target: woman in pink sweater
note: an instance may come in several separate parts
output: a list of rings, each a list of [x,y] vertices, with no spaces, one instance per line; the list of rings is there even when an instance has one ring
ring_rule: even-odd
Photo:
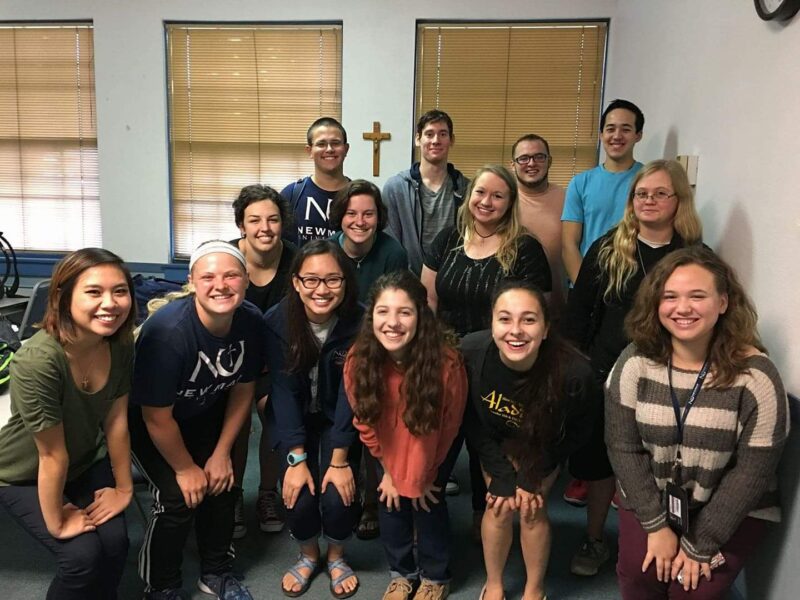
[[[361,331],[349,353],[344,368],[345,389],[355,415],[354,423],[364,444],[380,463],[380,531],[393,579],[383,596],[384,600],[406,600],[412,598],[445,599],[449,590],[449,524],[444,486],[457,454],[450,451],[462,420],[467,391],[466,373],[454,339],[444,331],[427,305],[425,288],[409,271],[399,271],[380,277],[371,290],[369,305]],[[413,553],[415,525],[417,533],[417,560]]]

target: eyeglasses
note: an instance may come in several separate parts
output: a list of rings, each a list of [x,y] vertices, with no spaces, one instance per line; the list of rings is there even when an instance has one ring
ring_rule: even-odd
[[[515,158],[513,160],[516,164],[521,165],[527,165],[532,161],[536,163],[545,163],[549,158],[548,154],[544,153],[536,153],[531,155],[522,155]]]
[[[329,147],[335,150],[343,146],[344,142],[340,140],[336,140],[326,141],[321,140],[314,143],[313,147],[317,149],[324,150]]]
[[[670,193],[664,190],[657,190],[651,194],[644,190],[636,190],[633,195],[635,199],[640,201],[644,201],[651,198],[655,201],[663,202],[676,195],[675,193]]]
[[[301,283],[304,288],[311,290],[318,288],[321,283],[324,282],[327,288],[331,290],[336,290],[341,288],[344,282],[344,277],[339,275],[333,275],[323,278],[316,276],[308,276],[294,275]]]

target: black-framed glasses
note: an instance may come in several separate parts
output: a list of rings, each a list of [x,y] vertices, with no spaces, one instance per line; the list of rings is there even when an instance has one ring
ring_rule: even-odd
[[[650,193],[644,190],[636,190],[633,195],[635,199],[641,201],[645,201],[649,198],[651,198],[655,201],[663,202],[676,195],[675,193],[671,193],[664,190],[658,190],[652,193]]]
[[[517,157],[512,160],[519,165],[527,165],[532,161],[536,163],[545,163],[549,158],[548,154],[544,153],[537,153],[533,154],[525,154]]]
[[[331,290],[336,290],[341,288],[344,282],[344,277],[340,275],[331,275],[323,278],[316,276],[308,276],[294,275],[301,283],[304,288],[311,290],[318,288],[321,283],[324,282],[327,288]]]

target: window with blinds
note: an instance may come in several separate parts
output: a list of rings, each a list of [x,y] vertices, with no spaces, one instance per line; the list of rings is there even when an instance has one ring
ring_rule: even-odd
[[[102,244],[98,183],[93,46],[93,32],[91,23],[56,24],[0,24],[0,229],[17,250],[66,251]]]
[[[512,143],[525,133],[536,133],[548,140],[553,158],[549,179],[565,186],[575,173],[596,166],[601,95],[605,60],[607,22],[557,23],[419,23],[417,32],[416,93],[416,118],[435,107],[446,112],[453,118],[455,142],[448,158],[468,177],[485,163],[509,164]]]
[[[292,181],[311,172],[313,166],[305,151],[306,130],[320,116],[341,117],[341,25],[239,25],[225,26],[170,24],[166,27],[168,51],[168,83],[173,255],[186,258],[197,245],[211,238],[231,239],[238,236],[231,204],[243,186],[255,183],[267,184],[279,190]]]

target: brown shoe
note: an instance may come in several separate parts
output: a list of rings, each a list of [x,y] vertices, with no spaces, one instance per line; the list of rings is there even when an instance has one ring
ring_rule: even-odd
[[[413,589],[412,583],[409,580],[402,577],[392,579],[385,592],[382,600],[410,600]]]
[[[423,579],[420,586],[413,598],[413,600],[445,600],[449,595],[449,583],[435,583],[427,579]]]

